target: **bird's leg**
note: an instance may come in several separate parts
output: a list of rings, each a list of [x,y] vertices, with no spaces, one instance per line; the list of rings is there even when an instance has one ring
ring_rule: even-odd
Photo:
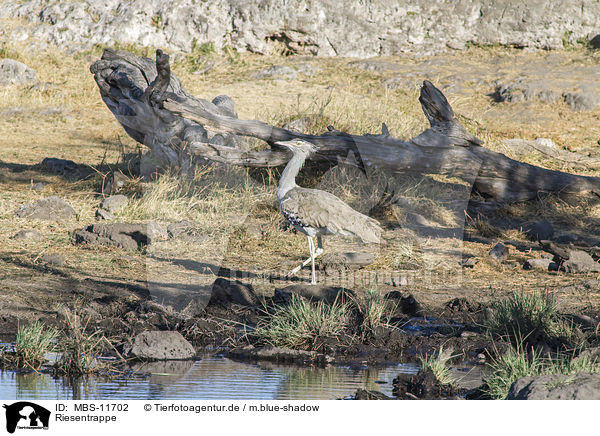
[[[315,261],[314,263],[315,255],[315,249],[314,242],[311,237],[310,239],[309,237],[309,247],[311,259],[311,274],[312,272],[311,279],[311,284],[314,285],[316,284]]]
[[[300,270],[302,268],[310,263],[311,263],[311,259],[314,263],[314,259],[323,253],[322,242],[321,235],[317,235],[317,247],[315,252],[314,247],[314,243],[312,240],[312,238],[307,236],[309,245],[309,253],[311,249],[311,243],[313,248],[314,253],[314,257],[312,256],[308,258],[300,265],[291,270],[288,276],[296,275]]]
[[[319,255],[323,253],[323,246],[322,237],[319,233],[317,236],[317,248],[315,254],[315,258],[319,256]]]

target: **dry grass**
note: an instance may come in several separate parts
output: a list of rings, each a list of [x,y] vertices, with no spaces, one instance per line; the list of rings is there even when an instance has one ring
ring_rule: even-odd
[[[0,238],[4,279],[20,274],[41,274],[40,254],[53,251],[63,253],[68,261],[61,271],[82,278],[93,275],[129,280],[160,278],[168,273],[188,283],[211,284],[215,273],[188,275],[191,261],[267,274],[285,269],[307,255],[305,237],[282,228],[282,218],[273,203],[277,171],[262,172],[264,184],[256,172],[218,167],[200,172],[190,181],[168,172],[153,183],[138,182],[134,190],[138,193],[118,218],[125,221],[156,220],[164,224],[185,219],[193,221],[206,240],[157,241],[146,257],[112,248],[93,249],[73,246],[67,234],[92,222],[100,197],[95,193],[102,179],[102,173],[87,181],[71,182],[60,176],[45,174],[35,167],[44,157],[67,158],[105,172],[107,164],[115,167],[124,153],[135,153],[144,148],[128,137],[101,100],[88,66],[101,55],[99,48],[73,57],[56,52],[29,54],[20,47],[1,45],[0,52],[35,68],[44,87],[18,86],[0,88],[0,163]],[[209,99],[222,93],[233,97],[240,118],[262,120],[278,125],[302,115],[310,119],[309,132],[318,134],[330,124],[349,133],[378,133],[384,121],[394,137],[410,138],[428,126],[418,102],[418,85],[425,75],[407,76],[407,85],[393,91],[382,86],[382,81],[423,61],[404,57],[382,59],[400,65],[400,72],[365,71],[348,65],[348,59],[335,58],[310,60],[229,53],[218,57],[207,47],[198,47],[196,52],[175,62],[173,68],[190,94]],[[452,178],[393,176],[372,170],[368,180],[354,168],[341,164],[317,180],[305,176],[302,182],[332,192],[362,212],[368,212],[388,192],[394,196],[383,217],[387,235],[368,271],[413,269],[457,272],[465,285],[458,289],[445,289],[443,284],[416,282],[409,285],[417,298],[428,301],[455,296],[464,288],[482,289],[481,299],[490,299],[489,282],[494,283],[494,292],[507,294],[519,286],[536,288],[569,284],[571,278],[516,271],[508,275],[504,266],[494,267],[481,263],[471,271],[455,271],[462,248],[473,251],[490,249],[446,239],[423,237],[407,226],[407,212],[419,214],[440,227],[461,227],[460,202],[469,198],[470,186]],[[528,53],[502,48],[472,48],[464,52],[445,56],[457,73],[483,67],[482,82],[464,83],[462,89],[445,93],[465,126],[485,141],[488,148],[511,155],[501,141],[506,138],[550,137],[562,148],[575,151],[592,149],[600,133],[597,126],[598,112],[570,112],[562,102],[552,105],[496,104],[488,96],[495,73],[494,61],[502,58],[509,74],[518,74],[519,65],[542,61],[545,53]],[[545,199],[505,207],[504,214],[523,221],[546,218],[554,225],[585,234],[599,231],[600,206],[590,203]],[[54,194],[62,196],[75,208],[79,219],[64,223],[33,222],[15,218],[13,211],[21,204]],[[298,80],[253,79],[252,74],[273,64],[293,66],[306,61],[321,69],[313,76],[300,75]],[[517,230],[502,231],[483,221],[472,224],[482,235],[516,240],[524,236]],[[40,242],[9,239],[23,227],[37,228],[46,238]],[[565,54],[573,63],[597,64],[599,55],[575,50]],[[326,250],[348,251],[353,242],[340,238],[327,238]],[[435,73],[434,83],[451,84],[453,71],[424,68]],[[565,164],[532,154],[529,161],[561,170]],[[600,295],[589,292],[584,303],[576,296],[564,295],[575,304],[591,304],[600,300]],[[42,193],[28,189],[37,180],[48,184]],[[191,74],[214,60],[217,65],[204,74]],[[600,175],[597,168],[577,169],[586,174]],[[17,173],[9,164],[29,165]],[[147,48],[127,47],[149,55]]]

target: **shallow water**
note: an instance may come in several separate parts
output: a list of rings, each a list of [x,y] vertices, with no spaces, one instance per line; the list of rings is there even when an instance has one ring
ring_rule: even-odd
[[[354,368],[333,366],[325,368],[308,368],[261,362],[255,363],[239,362],[217,356],[205,356],[196,361],[175,361],[141,364],[134,368],[139,374],[132,377],[118,377],[109,380],[95,377],[72,379],[52,377],[46,374],[21,374],[11,371],[0,371],[0,399],[12,400],[59,399],[80,399],[84,400],[109,399],[129,399],[133,400],[168,399],[206,400],[213,399],[271,400],[276,399],[300,400],[335,399],[351,396],[360,388],[379,391],[392,396],[392,380],[400,373],[416,374],[419,367],[415,364],[401,364],[384,368]]]

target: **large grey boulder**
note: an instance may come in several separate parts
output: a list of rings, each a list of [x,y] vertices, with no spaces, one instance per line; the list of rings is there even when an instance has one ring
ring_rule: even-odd
[[[37,72],[21,62],[11,59],[0,59],[0,86],[4,86],[8,85],[33,83],[37,82]]]
[[[563,267],[566,272],[577,273],[600,272],[600,263],[596,262],[589,254],[583,251],[579,250],[569,250],[569,259],[563,263]]]
[[[512,384],[507,397],[508,400],[600,400],[600,374],[581,373],[573,375],[547,375],[535,377],[524,377],[516,381]]]
[[[100,208],[105,210],[111,213],[115,213],[118,212],[127,206],[129,201],[125,195],[119,194],[115,194],[117,195],[112,195],[104,199],[101,203]]]
[[[3,39],[10,43],[19,42],[37,50],[52,46],[72,51],[82,50],[96,45],[135,44],[161,48],[171,51],[191,51],[193,47],[221,50],[227,45],[238,50],[269,54],[281,52],[326,56],[367,57],[408,52],[427,55],[450,49],[464,49],[469,41],[481,45],[498,44],[541,49],[561,49],[565,44],[573,44],[580,38],[591,39],[600,29],[600,2],[568,2],[561,0],[540,0],[532,3],[518,0],[462,0],[450,2],[435,2],[420,0],[368,2],[344,1],[265,0],[261,1],[217,0],[192,3],[186,0],[159,1],[86,0],[74,2],[28,0],[20,1],[1,0],[0,18],[23,19],[29,24],[2,29]]]
[[[127,356],[143,360],[180,360],[191,359],[195,354],[194,348],[179,332],[173,331],[146,331],[139,334],[135,337],[131,346],[124,350]]]
[[[52,221],[59,221],[68,220],[74,217],[76,214],[73,208],[64,200],[55,195],[30,203],[20,206],[15,213],[19,218],[38,219]]]

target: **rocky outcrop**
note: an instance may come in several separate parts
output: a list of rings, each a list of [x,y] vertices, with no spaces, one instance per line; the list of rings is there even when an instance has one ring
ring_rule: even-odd
[[[31,24],[0,28],[0,39],[23,43],[34,49],[55,46],[74,52],[94,45],[135,44],[187,52],[195,48],[220,50],[226,46],[242,51],[265,53],[293,53],[332,56],[366,57],[410,52],[425,55],[451,49],[462,49],[470,42],[478,44],[499,44],[533,48],[556,49],[575,42],[580,38],[593,39],[600,27],[600,3],[589,0],[567,1],[561,0],[541,0],[534,3],[511,0],[462,0],[450,2],[430,2],[423,0],[410,0],[403,2],[369,2],[318,0],[266,0],[257,2],[230,0],[190,3],[184,0],[162,1],[83,0],[70,2],[31,0],[17,2],[3,0],[0,4],[0,18],[20,18]]]

